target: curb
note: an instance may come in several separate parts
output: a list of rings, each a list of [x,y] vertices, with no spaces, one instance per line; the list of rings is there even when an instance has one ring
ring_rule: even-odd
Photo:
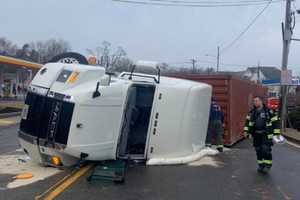
[[[300,140],[294,138],[286,135],[284,133],[283,135],[287,140],[296,144],[300,145]]]
[[[4,113],[0,114],[0,118],[5,118],[10,117],[17,116],[21,115],[22,112],[12,112],[10,113]]]

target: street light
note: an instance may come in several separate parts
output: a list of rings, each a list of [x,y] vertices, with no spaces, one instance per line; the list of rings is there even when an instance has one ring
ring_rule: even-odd
[[[208,54],[205,54],[205,56],[210,57],[212,57],[216,59],[217,61],[216,71],[218,72],[219,70],[220,56],[220,48],[218,45],[217,50],[217,56]]]
[[[209,54],[205,54],[205,56],[210,57],[217,58],[217,56]]]

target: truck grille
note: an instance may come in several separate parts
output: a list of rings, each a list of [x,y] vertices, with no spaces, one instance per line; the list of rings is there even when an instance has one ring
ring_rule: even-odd
[[[60,99],[52,98],[40,95],[32,92],[28,92],[25,102],[25,104],[29,106],[28,110],[27,117],[23,117],[21,121],[20,128],[21,133],[20,136],[25,134],[32,136],[45,142],[46,143],[57,143],[65,145],[67,144],[68,136],[74,108],[74,104],[69,102],[65,102]]]

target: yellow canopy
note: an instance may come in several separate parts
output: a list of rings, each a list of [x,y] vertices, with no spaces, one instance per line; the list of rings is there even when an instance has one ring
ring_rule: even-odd
[[[40,69],[42,66],[42,64],[37,63],[23,60],[5,56],[0,56],[0,63],[7,64],[15,65],[15,66],[19,67],[23,67],[33,69]]]

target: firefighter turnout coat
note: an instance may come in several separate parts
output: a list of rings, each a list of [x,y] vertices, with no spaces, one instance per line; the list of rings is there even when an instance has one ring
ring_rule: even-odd
[[[273,144],[272,140],[274,135],[275,136],[280,135],[280,120],[277,112],[273,112],[275,111],[269,109],[265,106],[262,107],[263,111],[265,114],[265,121],[266,121],[264,134],[261,136],[264,138],[259,137],[256,133],[255,123],[257,115],[257,113],[256,108],[253,108],[249,113],[246,118],[246,120],[244,129],[244,133],[252,135],[253,139],[253,144],[254,146],[258,146],[262,145],[262,143],[271,145]]]

